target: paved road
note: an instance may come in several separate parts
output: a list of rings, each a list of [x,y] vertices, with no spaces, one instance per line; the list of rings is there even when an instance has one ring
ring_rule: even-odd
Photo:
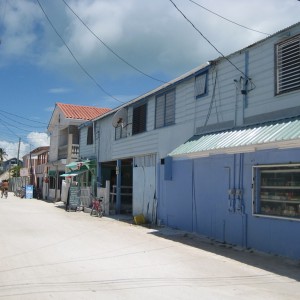
[[[300,289],[300,266],[296,263],[271,256],[248,252],[211,243],[209,240],[166,228],[154,230],[105,217],[101,219],[82,212],[66,212],[60,205],[33,199],[18,199],[10,193],[8,199],[0,199],[0,299],[126,299],[220,299],[224,300],[245,299],[299,299]]]

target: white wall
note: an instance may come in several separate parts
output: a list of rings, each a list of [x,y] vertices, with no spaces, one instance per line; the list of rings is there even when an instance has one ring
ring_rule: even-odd
[[[154,220],[152,219],[156,208],[155,194],[156,188],[156,171],[154,166],[149,167],[134,167],[133,170],[133,215],[143,214],[150,223]]]
[[[50,139],[49,156],[49,160],[50,162],[55,161],[58,159],[58,155],[59,139],[59,135],[58,126],[54,126],[54,130],[51,132]]]
[[[80,151],[79,156],[83,158],[87,158],[96,157],[96,148],[95,150],[96,145],[95,144],[97,141],[94,135],[94,143],[90,145],[87,145],[87,140],[88,126],[85,126],[80,129],[79,128],[80,132],[79,136],[80,136],[79,142],[80,148],[79,146]]]
[[[96,157],[100,156],[99,157],[99,161],[103,162],[106,161],[111,161],[113,156],[112,155],[112,150],[115,136],[114,134],[115,130],[113,126],[112,125],[112,119],[113,115],[110,115],[104,118],[103,118],[96,122],[96,137],[97,137],[95,141],[96,145]]]
[[[119,140],[115,140],[115,130],[112,124],[113,114],[97,121],[97,130],[100,130],[100,161],[106,161],[115,160],[119,158],[127,158],[152,153],[158,153],[158,158],[163,158],[176,147],[191,137],[194,133],[194,113],[195,109],[194,90],[194,80],[193,78],[186,82],[182,82],[176,89],[176,95],[175,124],[163,128],[155,129],[155,96],[148,97],[147,108],[147,131],[136,135],[131,135],[131,125],[129,124],[127,128],[128,132],[128,136]],[[130,124],[131,122],[132,107],[129,107],[128,112],[129,116],[128,120]]]
[[[211,126],[217,125],[226,122],[232,122],[233,125],[241,126],[248,122],[247,118],[255,121],[258,116],[269,114],[269,121],[277,112],[277,118],[281,116],[286,117],[293,116],[300,113],[299,97],[300,91],[289,92],[281,95],[275,95],[275,45],[279,42],[289,38],[300,33],[300,24],[296,27],[289,30],[289,35],[283,32],[235,53],[228,57],[231,63],[225,59],[221,59],[216,65],[211,67],[209,72],[208,89],[208,95],[204,97],[197,99],[195,105],[195,121],[196,127],[203,128],[204,125]],[[246,67],[246,51],[249,55],[248,74],[254,85],[248,84],[249,90],[252,86],[253,90],[249,91],[246,100],[237,87],[239,85],[233,81],[235,80],[239,81],[241,77],[245,77]],[[283,116],[282,110],[288,110]],[[261,121],[266,120],[261,117]],[[235,66],[239,69],[238,71]]]

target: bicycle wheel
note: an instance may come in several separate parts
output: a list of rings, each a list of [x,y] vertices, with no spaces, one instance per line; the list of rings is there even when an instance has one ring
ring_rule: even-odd
[[[93,205],[90,213],[91,217],[93,215],[94,207]]]

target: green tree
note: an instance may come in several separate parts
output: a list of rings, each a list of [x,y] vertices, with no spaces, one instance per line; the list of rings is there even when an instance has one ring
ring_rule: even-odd
[[[0,173],[1,175],[4,171],[3,170],[3,166],[2,168],[4,159],[7,155],[7,154],[3,148],[0,148]]]
[[[20,177],[20,171],[21,167],[19,166],[13,166],[15,167],[11,168],[11,177]]]
[[[7,155],[7,154],[3,148],[0,148],[0,163],[2,164],[4,159]]]

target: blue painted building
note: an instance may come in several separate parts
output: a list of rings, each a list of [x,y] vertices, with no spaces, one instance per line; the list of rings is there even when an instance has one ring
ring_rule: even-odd
[[[90,128],[96,138],[92,148],[81,148],[80,153],[89,153],[92,149],[97,161],[98,185],[110,180],[112,188],[111,195],[116,203],[116,211],[122,213],[122,205],[125,212],[134,215],[143,214],[147,221],[154,224],[159,220],[163,224],[208,236],[219,241],[299,259],[300,253],[300,101],[300,22],[230,55],[212,60],[165,84],[93,120]],[[88,126],[81,129],[81,137],[87,136]],[[122,186],[129,190],[122,193]]]
[[[195,111],[193,115],[195,126],[195,133],[190,139],[169,153],[169,158],[159,166],[158,209],[158,218],[163,224],[203,235],[222,242],[293,258],[300,259],[300,99],[300,24],[298,23],[238,52],[211,62],[207,76],[208,80],[204,82],[206,93],[204,97],[195,97]]]

